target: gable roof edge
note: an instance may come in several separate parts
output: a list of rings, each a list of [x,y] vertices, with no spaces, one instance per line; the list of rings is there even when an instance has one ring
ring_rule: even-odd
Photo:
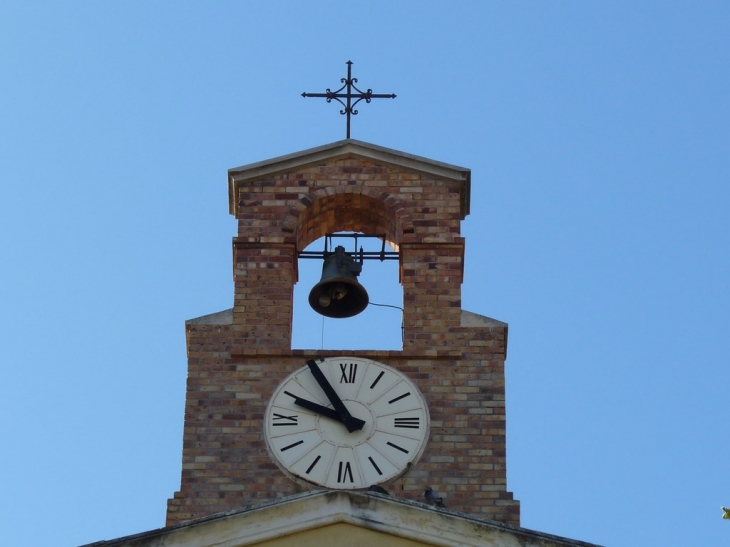
[[[238,204],[236,198],[238,188],[247,181],[254,180],[319,162],[350,156],[357,156],[447,179],[460,182],[464,185],[462,191],[462,218],[469,214],[469,201],[471,178],[471,170],[469,169],[353,139],[345,139],[333,143],[233,168],[228,170],[229,188],[229,212],[236,217],[238,210]]]
[[[347,491],[311,491],[276,500],[256,506],[230,511],[165,528],[116,539],[89,544],[85,547],[242,547],[341,522],[438,547],[482,547],[486,545],[505,547],[599,547],[593,544],[513,526],[495,521],[480,519],[470,515],[371,492]]]

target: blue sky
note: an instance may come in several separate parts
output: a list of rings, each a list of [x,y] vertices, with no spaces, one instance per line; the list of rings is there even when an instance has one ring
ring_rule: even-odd
[[[361,86],[399,97],[364,105],[353,121],[353,138],[472,169],[471,213],[461,227],[467,239],[463,308],[510,323],[507,369],[508,487],[522,503],[523,527],[616,547],[640,545],[727,545],[730,531],[718,507],[730,504],[729,439],[726,416],[730,394],[728,315],[730,311],[730,153],[730,5],[724,2],[366,2],[60,2],[6,1],[0,5],[0,371],[3,535],[12,546],[77,545],[162,527],[167,500],[179,488],[186,365],[183,321],[232,306],[231,242],[236,226],[227,209],[227,169],[343,139],[345,126],[334,105],[299,95],[337,86],[349,59]],[[304,298],[320,273],[310,265],[296,287],[295,346],[301,348],[395,347],[399,340],[399,318],[389,309],[370,308],[352,324],[308,319]],[[398,304],[393,271],[367,266],[361,279],[375,301]]]

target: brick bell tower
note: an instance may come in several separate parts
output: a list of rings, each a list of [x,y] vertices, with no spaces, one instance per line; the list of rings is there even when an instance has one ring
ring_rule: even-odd
[[[416,423],[426,437],[420,454],[392,479],[380,484],[394,497],[418,501],[429,484],[443,496],[448,508],[519,526],[519,504],[506,489],[504,364],[507,344],[507,324],[461,309],[465,243],[459,224],[469,212],[470,170],[350,139],[320,147],[229,170],[229,208],[238,221],[238,234],[233,240],[233,270],[235,291],[232,309],[186,321],[188,363],[181,487],[168,502],[167,525],[280,498],[306,490],[322,488],[290,473],[271,454],[289,449],[303,442],[267,443],[267,420],[293,420],[292,426],[302,427],[306,413],[295,415],[295,410],[269,414],[268,407],[279,386],[310,359],[345,358],[375,363],[370,370],[388,370],[408,380],[420,390],[429,419],[396,417],[395,427]],[[404,301],[404,341],[402,351],[292,349],[293,286],[297,281],[297,255],[318,238],[334,232],[385,233],[388,244],[398,252]],[[348,480],[359,464],[341,463],[337,480]],[[336,434],[348,435],[347,430],[323,415],[317,427],[341,428]],[[384,469],[376,455],[369,473]],[[349,435],[369,436],[368,426]],[[408,445],[399,441],[394,452],[405,452]],[[321,459],[311,458],[310,470]],[[368,410],[358,410],[366,419]]]

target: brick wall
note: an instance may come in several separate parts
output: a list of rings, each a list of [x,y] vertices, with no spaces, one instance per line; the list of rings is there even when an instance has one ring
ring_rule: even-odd
[[[430,439],[420,461],[403,476],[383,486],[395,496],[417,500],[428,484],[443,494],[449,508],[519,525],[519,505],[506,489],[504,370],[507,339],[507,325],[462,327],[461,288],[463,273],[464,241],[460,234],[465,188],[461,181],[363,157],[336,157],[241,182],[235,195],[239,230],[234,242],[234,306],[232,312],[190,322],[187,326],[188,368],[181,489],[168,504],[167,525],[291,494],[308,488],[289,479],[269,458],[263,434],[263,417],[269,397],[277,385],[309,358],[343,355],[366,357],[397,368],[413,379],[428,400],[431,417]],[[310,351],[291,348],[292,291],[296,278],[296,252],[328,232],[357,231],[386,234],[389,243],[400,252],[400,276],[404,294],[404,347],[402,351]]]

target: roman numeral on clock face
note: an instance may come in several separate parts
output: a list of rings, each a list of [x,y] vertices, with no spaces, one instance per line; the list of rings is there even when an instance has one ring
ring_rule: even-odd
[[[357,371],[357,363],[340,363],[339,365],[341,373],[340,383],[354,383],[356,379]]]
[[[303,439],[298,441],[282,448],[280,449],[282,453],[283,452],[300,445],[304,443]]]
[[[410,391],[406,393],[401,395],[393,399],[388,401],[388,404],[392,404],[411,395]]]
[[[273,426],[296,426],[298,422],[298,415],[293,415],[289,416],[276,413],[273,413]]]
[[[407,454],[409,451],[406,449],[396,444],[389,441],[386,444],[391,447],[399,451]]]
[[[353,484],[354,480],[350,462],[344,462],[340,461],[338,469],[337,482],[342,483],[346,481],[349,475],[349,482]]]
[[[309,474],[319,461],[321,459],[321,455],[317,455],[317,456],[309,466],[306,471],[307,472],[304,473]]]
[[[420,426],[420,417],[404,417],[402,418],[394,418],[394,427],[399,428],[418,429]]]
[[[368,459],[378,474],[382,476],[384,474],[383,473],[372,457],[368,456]]]
[[[370,389],[374,389],[375,387],[379,382],[383,376],[385,372],[386,371],[381,371],[373,382],[370,386]]]

